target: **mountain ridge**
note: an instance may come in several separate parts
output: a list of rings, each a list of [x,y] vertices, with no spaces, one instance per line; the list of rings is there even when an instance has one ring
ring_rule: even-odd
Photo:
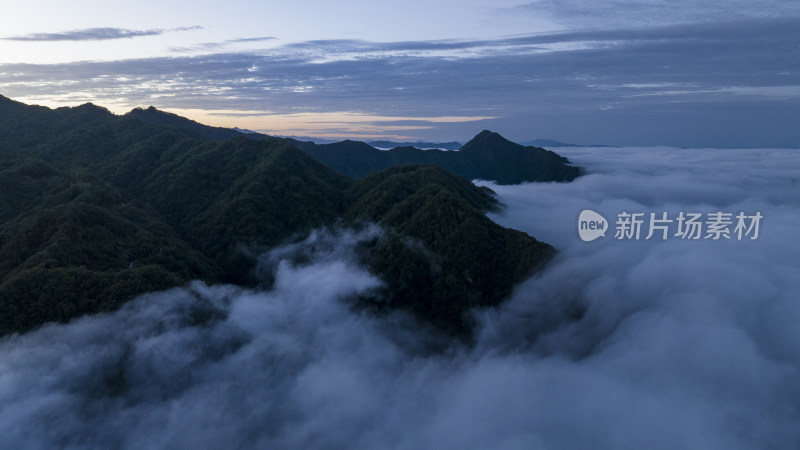
[[[462,143],[454,141],[446,142],[438,142],[440,143],[422,141],[406,142],[400,142],[384,140],[379,140],[375,141],[367,141],[366,143],[372,147],[386,149],[392,149],[398,147],[411,147],[421,149],[423,149],[457,150],[462,147]]]
[[[385,236],[362,248],[363,263],[386,282],[386,288],[374,297],[359,299],[356,306],[379,312],[402,310],[448,334],[468,338],[471,328],[470,308],[494,306],[509,294],[513,286],[555,254],[552,247],[523,233],[501,227],[487,218],[483,211],[499,207],[491,191],[433,165],[405,165],[371,173],[363,179],[353,179],[331,169],[283,138],[238,135],[226,140],[213,139],[216,131],[199,129],[188,119],[141,110],[155,120],[140,120],[140,112],[119,117],[94,104],[53,110],[0,99],[0,302],[0,334],[23,332],[49,321],[66,321],[81,315],[113,310],[139,294],[182,285],[193,279],[253,287],[270,281],[259,277],[252,255],[305,235],[317,227],[357,227],[368,221],[386,229]]]
[[[136,108],[121,116],[116,116],[106,109],[89,103],[75,107],[64,107],[53,110],[44,107],[30,106],[3,97],[6,102],[0,102],[0,109],[8,111],[9,105],[18,110],[23,107],[22,122],[29,116],[30,108],[37,108],[40,113],[49,112],[43,128],[48,132],[63,131],[65,114],[81,114],[85,120],[101,124],[110,120],[134,119],[159,129],[150,130],[151,135],[162,131],[168,127],[181,134],[198,139],[219,141],[241,137],[252,139],[284,139],[309,154],[324,165],[345,175],[355,178],[363,178],[371,172],[407,164],[431,164],[436,165],[451,173],[470,179],[492,180],[500,184],[514,184],[539,181],[571,181],[582,173],[580,168],[571,165],[568,159],[543,148],[516,144],[495,133],[485,130],[474,137],[456,151],[446,151],[434,149],[422,150],[408,145],[394,148],[388,151],[380,150],[362,141],[346,140],[322,145],[290,138],[276,138],[258,133],[247,133],[233,129],[207,126],[183,117],[153,108]],[[464,152],[464,150],[484,133],[493,133],[485,136],[496,136],[489,152]],[[24,139],[34,139],[25,133],[18,137],[0,136],[11,145],[25,143]],[[86,157],[90,158],[98,156],[87,152]]]
[[[295,145],[313,156],[325,165],[346,175],[356,178],[362,178],[375,170],[382,170],[406,164],[430,164],[438,166],[451,173],[470,179],[492,180],[500,184],[515,184],[538,181],[570,181],[581,175],[581,169],[571,165],[568,159],[549,150],[537,147],[528,147],[514,143],[491,131],[484,130],[465,144],[458,151],[422,150],[411,146],[397,147],[387,151],[376,149],[363,142],[347,140],[329,144],[317,144],[307,141],[289,140]]]

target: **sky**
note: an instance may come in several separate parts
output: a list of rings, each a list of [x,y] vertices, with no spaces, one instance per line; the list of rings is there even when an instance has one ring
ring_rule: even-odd
[[[375,225],[358,230],[319,229],[300,242],[270,250],[259,261],[276,276],[272,288],[254,290],[195,282],[189,286],[145,295],[110,313],[94,315],[0,339],[0,448],[78,448],[487,449],[739,449],[800,447],[800,310],[797,262],[800,258],[800,198],[797,194],[800,151],[781,149],[730,149],[624,148],[566,148],[561,152],[588,173],[569,183],[537,183],[503,186],[488,183],[507,207],[490,218],[553,244],[560,252],[540,273],[518,285],[510,298],[497,308],[474,311],[477,322],[474,345],[442,340],[400,313],[378,316],[352,310],[352,297],[377,288],[383,283],[358,262],[357,243],[372,241],[384,232]],[[613,239],[613,232],[590,243],[579,239],[577,219],[581,209],[600,211],[612,224],[620,212],[652,213],[761,213],[758,238],[685,240],[671,234],[668,239]]]
[[[212,125],[245,128],[270,134],[333,138],[464,141],[486,128],[517,141],[546,138],[581,144],[690,146],[695,147],[800,147],[800,27],[800,3],[793,0],[630,1],[552,0],[435,0],[387,3],[362,0],[287,2],[222,1],[141,1],[132,3],[29,1],[6,5],[0,21],[0,94],[23,102],[58,107],[93,102],[121,114],[135,107],[153,106]]]

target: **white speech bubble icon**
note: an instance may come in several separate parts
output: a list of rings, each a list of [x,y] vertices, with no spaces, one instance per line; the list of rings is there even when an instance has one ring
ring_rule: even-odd
[[[608,226],[607,220],[600,214],[592,210],[582,210],[579,216],[578,223],[578,231],[581,239],[586,242],[592,241],[600,237],[604,237]]]

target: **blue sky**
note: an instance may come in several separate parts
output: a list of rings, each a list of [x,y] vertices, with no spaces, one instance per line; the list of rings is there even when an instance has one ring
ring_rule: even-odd
[[[0,16],[0,94],[29,103],[59,106],[95,102],[120,114],[136,106],[154,106],[214,125],[248,128],[274,134],[335,138],[370,138],[464,140],[486,128],[516,140],[549,138],[585,144],[711,146],[800,146],[800,2],[768,0],[688,1],[526,1],[440,0],[383,3],[352,0],[335,2],[140,2],[125,4],[102,2],[21,2]]]

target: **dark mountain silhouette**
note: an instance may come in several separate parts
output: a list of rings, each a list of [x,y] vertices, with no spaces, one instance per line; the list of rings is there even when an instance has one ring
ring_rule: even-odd
[[[423,150],[410,146],[398,147],[388,151],[378,150],[362,142],[348,140],[330,144],[316,144],[312,142],[291,141],[297,146],[327,166],[350,177],[361,178],[373,171],[386,169],[407,164],[433,164],[449,172],[470,179],[494,180],[500,184],[515,184],[534,181],[571,181],[580,174],[580,169],[569,164],[567,159],[551,151],[536,147],[527,147],[509,141],[498,134],[484,130],[457,151]]]
[[[453,150],[457,150],[462,147],[463,144],[455,141],[438,143],[420,141],[412,142],[398,142],[381,140],[379,141],[369,141],[367,142],[370,146],[387,149],[391,149],[399,147],[411,146],[420,149],[432,149]]]
[[[580,169],[569,164],[567,159],[551,151],[541,148],[516,144],[495,133],[484,130],[457,151],[425,150],[409,146],[396,147],[388,151],[379,150],[364,142],[348,140],[327,144],[284,138],[328,167],[349,177],[362,178],[374,171],[409,164],[433,164],[451,173],[470,179],[494,180],[500,184],[513,184],[535,181],[570,181],[580,175]],[[14,133],[4,137],[9,146],[26,145],[41,139],[40,134],[59,137],[51,147],[54,151],[49,157],[58,159],[62,149],[67,147],[84,151],[81,160],[85,162],[97,158],[95,151],[113,151],[112,146],[126,146],[143,136],[127,133],[121,138],[130,139],[122,142],[110,135],[119,131],[108,129],[109,120],[116,117],[106,109],[88,103],[75,108],[59,108],[55,110],[18,103],[4,97],[0,102],[0,111],[9,116],[8,129],[15,129]],[[264,139],[269,137],[258,133],[245,133],[232,129],[207,126],[183,117],[150,107],[134,109],[120,118],[135,119],[137,123],[151,125],[161,131],[168,127],[186,137],[204,140],[225,140],[243,136],[252,139]],[[90,130],[94,137],[110,137],[100,147],[86,148],[79,143],[90,138],[83,134],[77,135],[66,129],[79,115],[86,125],[95,124],[98,128]],[[35,118],[35,124],[25,125],[31,116]],[[139,131],[157,132],[140,126]],[[72,159],[76,156],[69,152]]]
[[[205,139],[218,140],[232,139],[248,133],[246,130],[240,130],[225,128],[208,126],[174,114],[162,111],[151,106],[146,109],[139,108],[133,109],[124,116],[139,120],[143,122],[152,123],[161,126],[169,126],[184,131],[190,131],[197,137]]]
[[[65,321],[81,315],[114,309],[138,294],[185,284],[192,279],[252,286],[271,282],[256,272],[254,255],[323,226],[359,227],[368,222],[380,224],[387,232],[360,250],[364,262],[385,281],[385,288],[374,296],[360,299],[353,305],[378,312],[401,308],[451,334],[468,337],[471,323],[467,312],[471,307],[496,305],[515,285],[553,255],[552,247],[520,232],[500,227],[485,216],[484,211],[498,207],[491,191],[431,165],[398,166],[355,181],[323,165],[285,139],[242,135],[231,130],[213,128],[153,109],[136,110],[120,117],[92,104],[52,110],[0,98],[0,334],[24,331],[49,321]],[[498,137],[489,133],[464,148],[465,154],[483,155]],[[342,146],[372,148],[362,143],[344,142]]]

